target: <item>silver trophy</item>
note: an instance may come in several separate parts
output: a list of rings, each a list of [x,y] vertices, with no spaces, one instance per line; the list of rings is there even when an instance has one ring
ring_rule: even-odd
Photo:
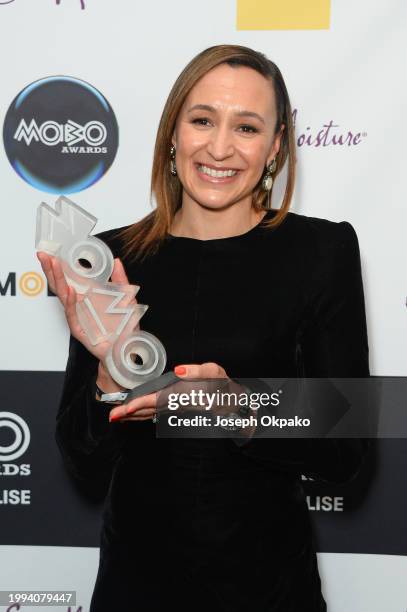
[[[45,203],[41,203],[37,211],[35,248],[59,258],[68,284],[74,287],[81,298],[76,305],[77,314],[81,326],[93,346],[104,341],[110,344],[104,363],[112,378],[120,385],[132,391],[128,393],[122,393],[120,398],[127,404],[132,398],[159,390],[179,379],[172,371],[162,376],[166,363],[166,353],[163,345],[153,334],[140,330],[139,321],[148,308],[148,305],[137,304],[134,299],[140,287],[136,285],[119,285],[109,281],[114,265],[114,258],[110,249],[102,240],[90,235],[97,222],[97,218],[64,196],[60,196],[55,203],[55,210]]]

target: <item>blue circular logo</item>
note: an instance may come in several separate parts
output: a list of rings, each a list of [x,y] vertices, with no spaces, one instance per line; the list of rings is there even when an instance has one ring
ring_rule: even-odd
[[[3,137],[6,154],[13,168],[22,179],[37,189],[51,193],[66,194],[78,192],[94,184],[104,175],[113,163],[118,147],[118,126],[113,110],[104,96],[95,88],[87,82],[69,76],[55,76],[38,80],[24,88],[15,98],[9,108],[4,122]]]

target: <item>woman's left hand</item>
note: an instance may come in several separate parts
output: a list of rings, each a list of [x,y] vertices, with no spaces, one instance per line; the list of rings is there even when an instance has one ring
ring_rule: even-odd
[[[127,404],[118,406],[112,409],[109,417],[110,421],[126,421],[130,420],[139,421],[152,419],[157,411],[157,399],[160,392],[159,391],[133,399]],[[223,367],[213,362],[208,362],[201,364],[185,364],[176,366],[174,369],[175,374],[180,378],[180,382],[185,381],[197,379],[227,379],[228,393],[233,385],[233,391],[238,394],[244,392],[244,389],[237,383],[229,378]],[[193,388],[192,384],[184,389],[180,392],[187,392]],[[173,385],[169,388],[178,391],[177,386],[178,382]],[[228,406],[229,411],[233,411],[233,407]]]

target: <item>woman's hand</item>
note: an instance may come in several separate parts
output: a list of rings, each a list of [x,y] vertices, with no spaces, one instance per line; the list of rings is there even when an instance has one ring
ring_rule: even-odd
[[[75,289],[67,283],[60,260],[56,256],[52,256],[43,251],[38,251],[37,256],[40,262],[50,288],[58,297],[64,308],[65,315],[71,334],[84,345],[89,352],[103,362],[106,355],[110,347],[110,343],[107,341],[92,345],[85,332],[80,325],[76,309],[76,304],[84,299],[83,295],[77,293]],[[126,285],[130,284],[120,258],[114,258],[114,268],[111,277],[113,283]],[[135,297],[130,303],[137,303]]]
[[[113,408],[110,413],[109,421],[126,421],[130,420],[139,421],[152,419],[155,414],[168,409],[166,399],[170,393],[189,393],[193,390],[202,390],[207,393],[213,393],[217,390],[229,393],[245,393],[244,388],[233,380],[229,379],[224,369],[218,364],[211,362],[200,364],[179,365],[174,368],[174,372],[181,380],[163,390],[136,398],[125,404]],[[226,405],[222,406],[214,406],[213,414],[226,415],[237,410],[236,406]],[[215,380],[209,380],[205,383],[197,383],[195,379],[224,379],[224,384],[217,384]],[[184,410],[182,406],[177,409],[178,414]],[[205,405],[200,405],[199,408],[205,409]]]

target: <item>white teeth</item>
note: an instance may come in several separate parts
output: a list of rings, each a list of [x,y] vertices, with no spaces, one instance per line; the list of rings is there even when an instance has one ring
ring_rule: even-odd
[[[198,166],[199,171],[213,177],[219,178],[236,175],[237,171],[235,170],[218,171],[203,165],[199,165],[201,166]]]

